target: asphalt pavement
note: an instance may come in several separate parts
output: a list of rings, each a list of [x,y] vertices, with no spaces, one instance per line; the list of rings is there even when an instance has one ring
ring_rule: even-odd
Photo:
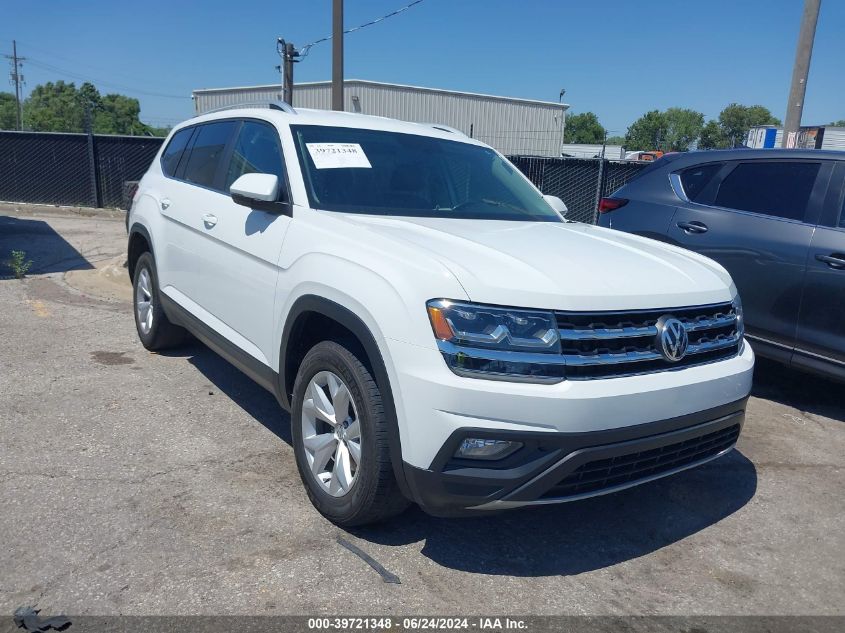
[[[136,338],[126,282],[120,274],[126,238],[121,214],[0,206],[0,261],[13,249],[26,251],[34,261],[30,277],[0,282],[0,614],[31,604],[49,613],[96,614],[656,614],[845,614],[845,405],[842,385],[759,362],[745,427],[736,451],[708,465],[620,493],[579,502],[468,519],[435,519],[414,508],[387,524],[345,532],[323,519],[309,504],[294,464],[289,419],[271,396],[199,343],[163,355],[146,352]],[[339,536],[373,558],[401,582],[388,582],[358,555],[337,542]]]

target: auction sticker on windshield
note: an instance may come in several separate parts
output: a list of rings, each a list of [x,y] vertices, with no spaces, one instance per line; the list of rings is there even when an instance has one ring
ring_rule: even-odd
[[[359,143],[305,143],[316,169],[347,168],[372,168],[370,163]]]

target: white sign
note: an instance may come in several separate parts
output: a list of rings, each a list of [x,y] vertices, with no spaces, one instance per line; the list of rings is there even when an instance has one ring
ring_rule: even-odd
[[[356,143],[306,143],[306,146],[317,169],[346,168],[371,168],[371,164],[360,145]]]

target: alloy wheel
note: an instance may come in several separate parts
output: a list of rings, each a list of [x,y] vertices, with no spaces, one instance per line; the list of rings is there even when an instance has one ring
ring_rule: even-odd
[[[153,308],[152,281],[148,268],[143,268],[139,274],[137,286],[135,291],[136,305],[136,309],[139,327],[144,335],[150,334],[153,324]]]
[[[308,464],[312,474],[324,491],[335,497],[341,497],[348,493],[354,484],[360,466],[361,454],[361,430],[356,406],[349,389],[340,377],[329,371],[320,371],[311,379],[304,393],[301,419],[303,443]]]

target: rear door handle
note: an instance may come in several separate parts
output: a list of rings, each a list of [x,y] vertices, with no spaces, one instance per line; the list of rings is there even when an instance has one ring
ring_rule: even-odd
[[[161,210],[165,210],[171,205],[171,201],[168,199],[162,199],[160,202]]]
[[[829,255],[824,255],[818,254],[815,256],[818,261],[825,263],[830,267],[839,270],[845,269],[845,254],[838,253],[834,253]]]
[[[687,234],[702,234],[708,232],[708,227],[704,224],[700,222],[694,221],[689,222],[678,222],[677,225],[680,228]]]
[[[218,220],[217,217],[212,214],[205,214],[202,218],[203,222],[208,229],[212,228],[216,225]]]

